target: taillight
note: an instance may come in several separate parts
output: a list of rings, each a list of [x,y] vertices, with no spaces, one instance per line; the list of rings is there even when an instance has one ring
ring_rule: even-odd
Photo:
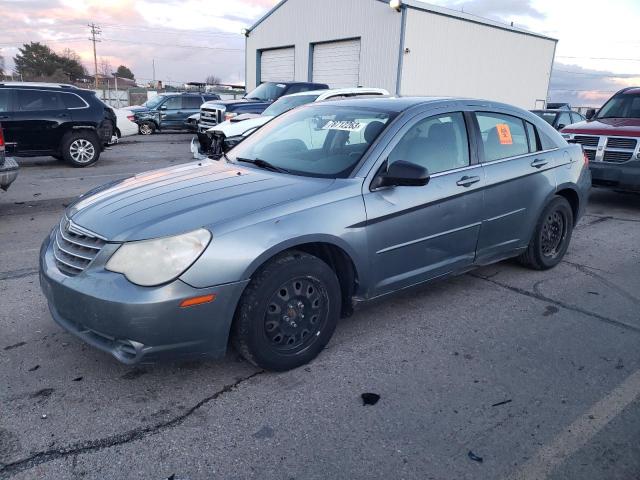
[[[132,115],[128,116],[127,115],[127,119],[132,122],[134,121],[135,117]]]
[[[5,149],[5,144],[3,132],[3,131],[0,125],[0,151],[4,151]]]
[[[585,166],[588,166],[589,164],[589,159],[587,154],[586,151],[583,150],[583,155]]]

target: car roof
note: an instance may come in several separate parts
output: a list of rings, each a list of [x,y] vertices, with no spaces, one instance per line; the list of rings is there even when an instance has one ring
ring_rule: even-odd
[[[376,108],[391,112],[398,113],[415,106],[464,100],[470,100],[450,97],[382,97],[378,98],[372,97],[354,97],[354,98],[335,100],[328,102],[333,106],[346,106],[368,108]],[[482,102],[483,106],[492,102]]]
[[[388,91],[380,88],[360,87],[350,87],[348,88],[324,89],[301,92],[293,93],[295,94],[286,95],[286,97],[293,97],[309,95],[316,95],[319,97],[317,101],[324,99],[321,97],[327,97],[336,95],[359,94],[370,94],[389,95]]]
[[[631,87],[626,89],[619,93],[625,94],[629,94],[634,95],[640,94],[640,87]]]
[[[45,88],[68,89],[75,89],[79,90],[79,88],[73,85],[69,84],[58,83],[36,82],[0,82],[0,87],[14,87],[37,88]]]

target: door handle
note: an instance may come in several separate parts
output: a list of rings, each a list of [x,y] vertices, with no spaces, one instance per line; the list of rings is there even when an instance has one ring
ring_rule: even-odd
[[[532,167],[537,168],[541,168],[549,163],[547,160],[541,159],[535,159],[531,164]]]
[[[470,176],[465,176],[455,183],[459,186],[465,187],[469,187],[474,184],[479,182],[481,177],[477,176],[468,177]]]
[[[66,113],[60,113],[62,114],[58,114],[57,117],[59,118],[63,118],[68,117],[68,114]]]
[[[8,116],[0,116],[0,119],[7,119],[10,117]]]

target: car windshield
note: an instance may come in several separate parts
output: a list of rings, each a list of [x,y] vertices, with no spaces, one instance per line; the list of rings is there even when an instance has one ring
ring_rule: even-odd
[[[394,114],[376,109],[356,107],[314,104],[285,113],[263,127],[229,152],[228,156],[231,161],[245,161],[264,163],[293,174],[326,178],[346,178],[371,145],[393,118]]]
[[[607,118],[640,118],[640,94],[621,94],[613,97],[603,106],[597,116],[598,119]]]
[[[286,84],[280,84],[271,82],[267,82],[262,84],[245,96],[247,99],[265,101],[272,101],[280,97],[286,88]]]
[[[536,112],[532,112],[534,113],[541,118],[551,125],[553,125],[553,123],[556,117],[556,113],[546,112],[542,112],[538,111]]]
[[[159,105],[165,98],[164,96],[158,95],[157,95],[146,102],[141,105],[149,109],[152,109]]]
[[[312,95],[306,95],[286,96],[281,98],[266,109],[262,114],[266,116],[277,116],[296,107],[313,102],[317,99],[319,95],[316,94]]]

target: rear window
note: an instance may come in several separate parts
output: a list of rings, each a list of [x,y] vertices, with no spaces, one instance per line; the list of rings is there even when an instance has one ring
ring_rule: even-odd
[[[65,107],[69,109],[85,108],[87,105],[78,95],[69,93],[62,93],[61,96]]]
[[[183,97],[183,103],[182,101],[183,108],[188,109],[199,109],[203,102],[202,97],[198,96],[187,96]]]
[[[476,115],[481,133],[482,142],[484,149],[484,158],[486,162],[527,154],[529,153],[529,144],[523,121],[516,117],[496,113],[478,112]]]
[[[29,90],[17,89],[17,102],[18,110],[23,111],[36,111],[57,110],[62,108],[60,100],[60,95],[58,92],[42,90]]]
[[[0,89],[0,112],[4,112],[9,111],[10,106],[11,90],[7,89]]]

